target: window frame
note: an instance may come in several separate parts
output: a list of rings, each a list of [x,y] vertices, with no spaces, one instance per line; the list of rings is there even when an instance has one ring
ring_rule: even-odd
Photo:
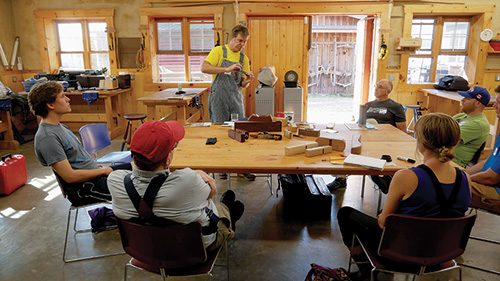
[[[81,9],[77,10],[39,10],[33,11],[37,22],[38,38],[43,70],[48,73],[56,73],[61,66],[59,42],[57,27],[57,23],[65,21],[70,22],[78,22],[84,20],[90,22],[105,22],[107,35],[108,51],[102,51],[109,53],[110,67],[110,73],[114,75],[118,74],[117,67],[117,61],[115,33],[114,18],[114,9]],[[84,50],[90,42],[86,42],[84,34]],[[86,24],[81,32],[86,32],[83,29],[89,29]],[[88,55],[89,65],[90,67],[90,52]],[[84,62],[86,67],[86,59],[84,54]],[[99,50],[92,53],[101,53]],[[90,45],[88,47],[90,51]]]
[[[470,45],[466,68],[469,83],[475,85],[482,85],[484,78],[483,74],[485,67],[489,44],[480,40],[479,38],[481,31],[487,28],[491,28],[491,20],[495,6],[488,4],[470,4],[466,5],[460,4],[434,4],[430,5],[423,4],[419,5],[404,5],[403,27],[403,31],[401,35],[404,38],[411,38],[411,33],[412,21],[414,17],[443,15],[444,16],[471,16],[473,19],[471,23],[471,32],[469,35]],[[400,57],[399,74],[400,79],[397,87],[398,91],[414,92],[424,88],[432,87],[434,83],[428,82],[429,83],[407,84],[407,78],[409,57],[409,53],[402,52]]]
[[[466,64],[464,65],[464,69],[468,68],[467,67],[468,54],[470,50],[471,44],[471,31],[473,23],[473,19],[472,16],[455,16],[433,15],[426,15],[424,16],[414,16],[412,19],[412,27],[413,25],[413,20],[418,19],[433,19],[435,20],[433,24],[434,28],[433,35],[431,50],[431,54],[418,54],[415,52],[410,53],[408,57],[408,61],[412,58],[431,58],[431,65],[429,75],[429,81],[423,82],[415,82],[410,84],[436,83],[435,78],[436,78],[438,57],[441,55],[466,55]],[[443,27],[445,22],[469,22],[469,29],[467,35],[467,43],[465,51],[448,51],[450,50],[442,51],[441,49],[443,38]]]
[[[210,51],[193,51],[191,48],[191,42],[190,25],[195,21],[205,21],[214,25],[214,41],[216,36],[215,23],[213,17],[201,17],[197,16],[193,17],[185,16],[187,17],[170,17],[166,18],[160,17],[154,18],[153,30],[155,34],[153,37],[154,39],[153,47],[154,45],[154,50],[152,59],[156,61],[157,59],[157,55],[184,55],[184,65],[185,81],[175,81],[178,82],[187,82],[191,83],[192,77],[190,63],[190,56],[197,56],[208,55]],[[182,50],[160,50],[159,42],[158,27],[158,23],[166,23],[169,22],[181,23]],[[208,83],[211,81],[200,81],[203,83]],[[158,73],[158,83],[160,78]]]
[[[62,63],[61,54],[82,54],[84,61],[84,69],[92,69],[91,56],[93,54],[109,54],[109,45],[107,51],[91,51],[91,44],[89,26],[90,23],[106,23],[106,20],[92,19],[86,19],[70,20],[64,19],[66,20],[55,20],[54,23],[56,29],[57,39],[57,55],[59,59],[59,64],[61,67]],[[59,32],[57,25],[60,23],[80,23],[82,28],[83,51],[61,51]]]
[[[160,89],[172,87],[177,87],[177,83],[169,82],[158,82],[159,80],[158,62],[156,58],[156,49],[155,45],[156,35],[154,23],[156,18],[180,18],[184,17],[189,18],[207,18],[209,17],[214,19],[214,42],[217,42],[217,32],[222,43],[223,37],[223,13],[224,7],[215,5],[213,6],[207,6],[197,11],[190,7],[161,7],[153,8],[147,7],[139,8],[139,12],[141,24],[140,29],[143,38],[148,38],[144,42],[143,56],[146,68],[145,75],[145,79],[146,83],[144,87],[145,91],[157,91]],[[197,85],[201,87],[210,86],[211,82],[186,82],[190,85]]]

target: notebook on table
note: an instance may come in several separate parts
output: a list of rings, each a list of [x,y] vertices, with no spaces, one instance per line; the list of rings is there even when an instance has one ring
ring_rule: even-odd
[[[386,161],[381,159],[370,157],[353,154],[349,154],[344,161],[344,164],[363,167],[366,168],[383,171],[381,170],[383,170],[386,163]]]

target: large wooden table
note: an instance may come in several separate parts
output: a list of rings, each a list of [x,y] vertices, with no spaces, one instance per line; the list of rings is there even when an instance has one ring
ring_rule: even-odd
[[[342,124],[338,124],[334,129],[340,132],[332,134],[344,138],[347,142],[346,153],[349,149],[353,134],[361,134],[362,148],[362,155],[379,158],[384,154],[390,154],[396,166],[388,166],[382,171],[338,164],[331,164],[329,160],[331,156],[339,156],[342,152],[335,152],[314,157],[307,157],[303,154],[291,156],[285,156],[284,147],[314,141],[316,137],[285,139],[279,141],[249,138],[244,144],[229,138],[227,134],[228,128],[215,125],[211,127],[187,127],[185,137],[179,144],[174,153],[174,161],[169,167],[173,170],[188,167],[215,173],[258,173],[273,174],[278,173],[301,174],[305,173],[312,174],[340,174],[363,175],[393,175],[397,170],[414,166],[408,162],[397,160],[397,156],[415,158],[415,139],[390,125],[376,125],[379,130],[350,131]],[[216,137],[218,141],[215,145],[205,145],[207,137]],[[325,130],[320,133],[324,136],[332,133]]]
[[[176,120],[182,124],[186,124],[186,122],[208,121],[208,102],[209,88],[184,88],[183,90],[186,94],[176,95],[177,89],[167,89],[148,95],[148,96],[137,99],[138,102],[142,102],[147,108],[148,120],[157,120],[164,116],[156,116],[157,106],[169,106],[171,110],[164,120]],[[194,108],[189,107],[192,100],[197,98],[198,96],[202,105],[200,108],[192,107]]]

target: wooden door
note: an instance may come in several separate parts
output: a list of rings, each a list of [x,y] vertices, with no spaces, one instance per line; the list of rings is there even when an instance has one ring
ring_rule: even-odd
[[[246,90],[245,95],[245,109],[247,116],[255,112],[255,89],[260,83],[257,79],[258,73],[261,68],[266,65],[271,65],[275,66],[278,79],[275,85],[275,111],[283,111],[283,98],[284,78],[286,71],[293,70],[298,73],[299,84],[303,89],[303,109],[302,116],[307,117],[307,96],[308,74],[308,65],[309,57],[308,46],[309,26],[310,22],[308,17],[301,16],[289,17],[282,17],[271,16],[267,17],[248,17],[248,25],[250,33],[250,37],[247,44],[246,51],[250,60],[251,68],[256,78]]]

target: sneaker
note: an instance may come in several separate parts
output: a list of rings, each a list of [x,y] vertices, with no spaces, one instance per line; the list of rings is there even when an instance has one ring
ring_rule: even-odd
[[[225,205],[229,208],[232,207],[233,204],[235,200],[235,193],[231,190],[227,190],[222,194],[220,202]]]
[[[347,178],[341,177],[336,177],[336,179],[328,184],[327,183],[327,188],[332,192],[340,188],[344,188],[347,186],[346,179]]]
[[[388,176],[386,175],[382,176],[374,175],[375,176],[370,176],[370,177],[372,180],[385,195],[386,193],[387,195],[390,184],[390,183],[392,180],[392,176]]]
[[[219,178],[224,180],[228,178],[228,177],[227,173],[219,173]]]
[[[244,212],[245,206],[244,208],[244,204],[241,201],[237,200],[236,199],[230,208],[230,214],[232,226],[233,231],[235,231],[235,225],[236,223],[241,217]]]
[[[241,173],[243,174],[238,174],[239,177],[243,177],[247,180],[250,181],[254,181],[256,177],[256,175],[255,174]]]

